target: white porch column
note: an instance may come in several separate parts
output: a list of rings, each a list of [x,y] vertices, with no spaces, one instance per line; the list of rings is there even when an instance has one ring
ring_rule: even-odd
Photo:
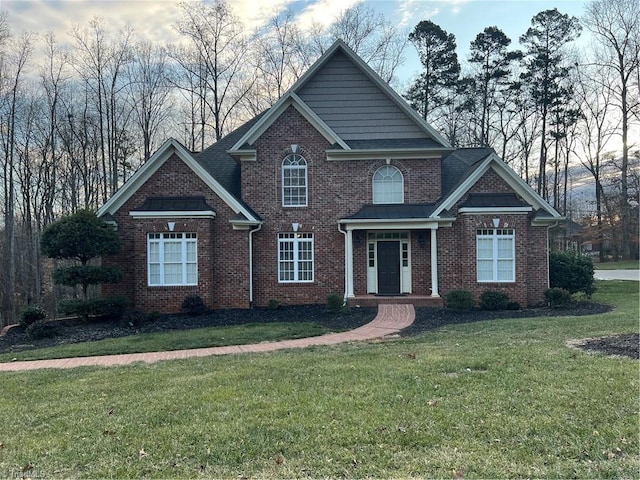
[[[437,229],[432,227],[431,232],[431,271],[432,297],[440,297],[438,289],[438,265],[437,242]]]
[[[354,297],[353,264],[353,231],[347,227],[345,238],[345,279],[346,295],[348,299]]]

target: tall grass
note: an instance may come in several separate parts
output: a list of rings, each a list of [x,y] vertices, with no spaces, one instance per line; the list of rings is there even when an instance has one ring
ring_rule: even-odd
[[[617,309],[604,315],[491,321],[445,327],[414,338],[257,354],[183,360],[145,365],[1,374],[0,433],[0,476],[32,466],[32,477],[123,478],[267,477],[271,478],[368,477],[391,478],[493,478],[516,477],[638,478],[640,459],[638,440],[638,361],[578,351],[565,346],[570,339],[638,331],[638,294],[636,282],[600,282],[596,300],[614,303]]]

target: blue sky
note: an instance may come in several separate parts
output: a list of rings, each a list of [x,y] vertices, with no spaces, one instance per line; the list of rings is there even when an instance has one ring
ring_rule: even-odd
[[[501,29],[517,44],[517,39],[529,27],[531,18],[540,11],[556,7],[562,12],[579,17],[583,14],[586,1],[576,0],[438,0],[365,0],[368,5],[383,14],[395,24],[409,31],[421,20],[429,19],[456,36],[460,59],[466,58],[469,43],[487,26],[495,25]],[[179,16],[178,0],[0,0],[0,10],[8,12],[10,25],[14,34],[24,31],[44,33],[52,29],[61,43],[69,42],[68,34],[73,23],[83,26],[95,16],[104,17],[106,25],[114,31],[128,23],[132,25],[140,37],[163,43],[177,38],[172,25]],[[310,22],[327,22],[342,10],[361,0],[229,0],[249,29],[259,26],[275,12],[290,8],[297,13],[299,25],[303,27]],[[421,69],[413,47],[408,46],[405,63],[400,73],[399,84],[405,84]]]

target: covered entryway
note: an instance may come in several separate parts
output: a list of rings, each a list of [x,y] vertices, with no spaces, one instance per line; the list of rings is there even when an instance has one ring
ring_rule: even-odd
[[[401,293],[401,284],[400,247],[401,243],[398,241],[377,241],[377,273],[378,295],[397,295]]]

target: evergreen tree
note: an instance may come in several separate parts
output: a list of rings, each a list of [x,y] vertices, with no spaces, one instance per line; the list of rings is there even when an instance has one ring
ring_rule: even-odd
[[[474,77],[480,113],[479,124],[479,131],[476,142],[483,146],[489,146],[489,133],[491,122],[491,115],[494,106],[499,99],[501,89],[507,88],[511,71],[511,63],[522,58],[522,53],[517,51],[506,51],[512,41],[496,26],[486,27],[471,43],[469,62],[477,67],[477,72]]]
[[[409,35],[409,39],[416,48],[424,70],[418,77],[405,95],[412,105],[422,116],[425,120],[434,110],[448,103],[450,96],[447,95],[447,91],[455,87],[460,73],[460,65],[457,58],[455,36],[448,33],[431,21],[427,20],[420,22]]]
[[[102,267],[89,265],[90,260],[105,255],[117,254],[120,248],[119,239],[115,231],[96,216],[92,211],[82,210],[74,214],[63,218],[44,229],[41,236],[41,250],[48,258],[74,260],[79,261],[81,265],[75,265],[57,268],[53,273],[54,283],[69,286],[81,285],[84,299],[86,299],[88,286],[104,283],[117,283],[121,278],[121,271],[116,267]]]
[[[543,11],[534,16],[531,22],[531,26],[524,35],[520,36],[520,43],[526,47],[525,68],[522,78],[539,110],[541,122],[541,140],[537,192],[548,199],[546,180],[548,127],[554,108],[562,103],[567,94],[566,82],[569,72],[569,68],[563,64],[564,56],[563,48],[567,43],[576,39],[581,31],[581,27],[577,19],[561,13],[555,9]]]

